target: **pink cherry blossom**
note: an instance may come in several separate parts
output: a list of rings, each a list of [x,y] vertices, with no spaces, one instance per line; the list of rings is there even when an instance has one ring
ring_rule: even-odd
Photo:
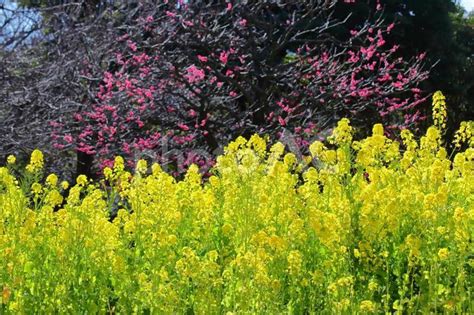
[[[189,129],[189,128],[186,124],[180,123],[179,122],[178,126],[181,130],[186,131],[190,130]]]
[[[227,64],[229,55],[230,54],[224,51],[220,53],[219,59],[224,65]]]
[[[185,76],[185,77],[190,84],[199,82],[204,79],[205,75],[204,70],[201,69],[197,67],[193,64],[186,69],[187,73]]]
[[[204,56],[200,55],[197,55],[197,57],[199,60],[200,61],[204,63],[206,63],[208,60],[208,58]]]
[[[165,12],[165,13],[168,17],[175,18],[176,17],[176,13],[168,11]]]

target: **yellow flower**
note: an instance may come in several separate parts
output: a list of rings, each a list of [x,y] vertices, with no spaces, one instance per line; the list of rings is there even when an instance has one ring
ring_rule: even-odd
[[[440,226],[436,228],[437,233],[441,235],[444,235],[446,232],[446,227],[442,226]]]
[[[400,135],[403,141],[403,143],[406,147],[408,151],[413,151],[417,148],[418,144],[414,138],[413,132],[412,134],[411,131],[407,129],[403,129],[405,130],[402,130]]]
[[[270,152],[273,153],[276,158],[280,157],[284,152],[285,148],[285,147],[281,142],[277,142],[270,148]]]
[[[251,137],[250,138],[247,144],[247,147],[249,147],[253,148],[256,153],[261,157],[264,157],[266,153],[266,147],[267,147],[265,139],[264,139],[256,134]]]
[[[225,223],[222,227],[222,232],[224,236],[230,236],[233,230],[233,226],[230,224],[229,223]]]
[[[354,257],[356,258],[360,258],[361,256],[360,252],[356,247],[353,252],[354,252]]]
[[[312,156],[312,157],[316,157],[320,155],[325,149],[325,147],[323,143],[319,141],[315,141],[310,145],[309,149]]]
[[[144,174],[147,172],[147,161],[143,159],[140,159],[137,163],[136,167],[136,171],[141,174],[143,175]]]
[[[453,143],[457,149],[460,149],[463,144],[466,143],[471,147],[474,147],[474,121],[465,121],[461,122],[460,127],[455,133]]]
[[[227,153],[233,153],[237,151],[244,146],[247,142],[247,141],[244,137],[240,136],[237,139],[227,145],[228,146],[224,148],[224,151]]]
[[[33,183],[31,187],[31,191],[36,195],[40,194],[42,190],[42,188],[41,184],[37,183]]]
[[[438,256],[440,260],[444,260],[448,259],[449,255],[449,250],[446,248],[441,248],[438,252]]]
[[[55,186],[57,185],[58,179],[57,175],[53,174],[49,174],[51,175],[48,175],[46,179],[46,183],[50,186]]]
[[[346,143],[350,143],[352,141],[352,137],[353,129],[350,125],[350,123],[349,119],[345,118],[343,118],[338,122],[337,126],[333,131],[332,135],[328,139],[330,143],[335,144],[342,145]]]
[[[215,262],[217,261],[218,257],[218,252],[215,250],[211,250],[213,251],[209,251],[206,255],[210,261]]]
[[[162,172],[161,166],[157,163],[153,163],[151,167],[152,171],[152,174],[156,176]]]
[[[384,129],[382,124],[375,124],[373,127],[372,132],[374,136],[377,135],[379,136],[383,136],[384,134]]]
[[[120,156],[116,156],[114,162],[114,170],[117,172],[123,171],[124,169],[124,159]]]
[[[81,186],[85,186],[87,183],[87,176],[82,174],[78,176],[76,180],[77,185]]]
[[[46,202],[50,205],[54,207],[54,206],[59,205],[63,202],[63,198],[61,194],[57,190],[53,190],[49,192],[46,198]]]
[[[30,163],[26,166],[26,170],[31,173],[34,173],[41,170],[42,169],[44,165],[44,161],[42,152],[37,149],[35,149],[32,153],[30,159]]]
[[[9,155],[7,158],[7,163],[11,165],[16,163],[16,157],[13,155]]]
[[[321,156],[321,160],[329,164],[333,164],[336,162],[337,154],[335,150],[328,150],[324,152],[323,153]]]
[[[69,187],[69,183],[66,181],[62,181],[61,184],[60,183],[62,189],[65,190]]]
[[[219,178],[215,176],[210,176],[212,177],[208,177],[210,178],[208,179],[211,186],[216,187],[219,185]]]
[[[437,91],[433,96],[433,108],[432,106],[433,114],[434,126],[438,128],[440,131],[445,129],[446,127],[446,123],[447,111],[445,97],[441,91]]]
[[[311,167],[303,174],[305,180],[309,182],[316,183],[317,183],[318,179],[318,172],[315,168]]]
[[[43,155],[41,151],[37,149],[36,149],[32,152],[31,157],[30,163],[35,164],[42,165],[43,163]]]
[[[296,162],[297,161],[296,156],[292,153],[287,153],[284,157],[284,161],[285,165],[289,166],[289,167],[293,166]]]
[[[110,180],[112,178],[113,172],[111,168],[110,167],[106,167],[103,169],[103,173],[106,179]]]
[[[176,245],[178,242],[178,237],[177,239],[176,235],[172,234],[170,235],[168,235],[167,240],[168,244],[172,246]]]
[[[338,289],[337,287],[337,283],[332,283],[328,285],[327,289],[329,294],[334,294],[336,293]]]
[[[338,312],[339,310],[342,311],[346,311],[347,309],[350,305],[350,300],[346,298],[343,299],[337,303],[336,308],[337,306]]]
[[[300,251],[296,250],[292,250],[288,255],[288,270],[290,275],[296,275],[300,272],[303,259],[301,254]]]
[[[368,287],[369,291],[373,291],[377,290],[378,286],[377,282],[375,280],[371,280],[368,285]]]
[[[352,276],[346,276],[348,277],[343,277],[337,280],[337,285],[340,287],[349,287],[353,285],[354,280]]]
[[[365,300],[360,303],[360,311],[363,312],[367,312],[372,313],[376,311],[376,306],[372,301],[368,300]]]
[[[420,255],[420,252],[421,242],[419,238],[411,234],[407,236],[405,241],[406,247],[409,251],[410,256],[414,256],[416,257]]]

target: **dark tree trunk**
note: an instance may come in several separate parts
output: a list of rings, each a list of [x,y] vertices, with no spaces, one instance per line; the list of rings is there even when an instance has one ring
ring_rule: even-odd
[[[85,175],[89,178],[94,178],[96,177],[94,173],[92,171],[92,167],[94,159],[94,155],[89,155],[83,152],[77,151],[77,160],[76,177],[80,175]]]

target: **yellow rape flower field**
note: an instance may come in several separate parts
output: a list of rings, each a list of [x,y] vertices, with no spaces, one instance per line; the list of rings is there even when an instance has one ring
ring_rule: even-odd
[[[249,314],[318,314],[423,313],[474,314],[474,149],[471,123],[465,123],[457,134],[455,146],[460,148],[450,156],[442,144],[443,124],[439,119],[418,141],[409,130],[402,131],[400,143],[386,138],[382,125],[375,125],[371,136],[358,142],[352,139],[353,131],[348,120],[342,119],[327,142],[315,142],[310,146],[311,156],[302,159],[286,151],[282,143],[268,144],[262,137],[240,138],[229,144],[219,158],[210,178],[203,181],[196,166],[190,167],[184,179],[179,181],[162,171],[159,165],[140,161],[134,174],[127,172],[120,156],[116,160],[115,167],[104,171],[105,179],[95,184],[82,175],[63,198],[68,183],[59,181],[56,175],[42,176],[43,157],[40,151],[34,151],[26,171],[27,179],[14,177],[15,158],[9,158],[7,167],[0,168],[0,313],[54,313]],[[444,110],[439,106],[435,110],[445,116]]]

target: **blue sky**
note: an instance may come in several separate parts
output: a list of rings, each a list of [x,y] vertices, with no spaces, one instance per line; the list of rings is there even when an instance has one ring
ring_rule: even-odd
[[[461,5],[463,5],[468,12],[472,10],[474,10],[474,0],[462,0],[460,1]]]

